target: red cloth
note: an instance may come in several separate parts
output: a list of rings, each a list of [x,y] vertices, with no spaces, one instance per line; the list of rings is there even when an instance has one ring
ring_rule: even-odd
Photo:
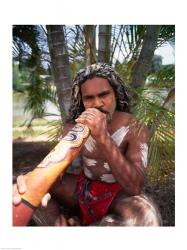
[[[83,219],[82,223],[83,225],[87,225],[100,219],[107,214],[107,211],[112,201],[122,188],[118,183],[106,183],[101,181],[88,179],[84,174],[83,170],[79,175],[78,180],[77,191],[79,200],[79,204],[82,212]]]

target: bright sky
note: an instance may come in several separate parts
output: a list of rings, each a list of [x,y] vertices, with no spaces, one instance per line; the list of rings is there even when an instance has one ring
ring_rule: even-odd
[[[173,42],[167,42],[162,45],[162,46],[157,49],[156,49],[154,54],[156,55],[160,55],[162,58],[162,64],[164,65],[171,64],[175,64],[175,43]],[[123,62],[124,58],[124,57],[121,52],[119,55],[118,61]],[[119,49],[117,46],[115,53],[116,57],[117,57]],[[124,54],[126,54],[125,52],[124,50]],[[97,38],[98,40],[98,37]]]
[[[162,63],[165,64],[175,64],[175,49],[174,45],[169,45],[171,44],[167,43],[166,44],[161,47],[160,46],[157,50],[156,48],[155,54],[158,55],[162,56],[163,60]]]

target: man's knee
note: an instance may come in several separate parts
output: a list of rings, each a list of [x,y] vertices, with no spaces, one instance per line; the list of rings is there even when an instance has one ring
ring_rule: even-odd
[[[116,213],[122,217],[121,223],[121,226],[161,226],[162,222],[160,214],[157,207],[151,199],[144,195],[139,195],[137,196],[129,197],[119,201],[119,202],[116,207]]]
[[[143,214],[142,220],[140,220],[141,224],[140,223],[140,227],[142,223],[142,226],[162,226],[162,222],[161,215],[156,204],[152,201],[152,199],[144,195],[141,195],[137,198],[139,198],[140,206],[142,206]]]

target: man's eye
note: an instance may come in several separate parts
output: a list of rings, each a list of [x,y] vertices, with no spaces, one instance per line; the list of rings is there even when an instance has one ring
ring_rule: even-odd
[[[89,96],[85,96],[84,98],[83,96],[83,100],[90,100],[94,97]]]
[[[104,97],[108,95],[109,93],[107,91],[106,93],[102,93],[101,92],[100,97]]]

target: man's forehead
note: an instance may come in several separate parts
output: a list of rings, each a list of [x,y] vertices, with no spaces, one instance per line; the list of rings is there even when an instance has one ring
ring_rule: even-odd
[[[94,77],[94,78],[86,80],[81,86],[81,91],[84,92],[97,91],[101,92],[103,91],[112,89],[112,88],[107,79],[103,78]]]
[[[102,83],[103,87],[104,85],[108,86],[109,85],[110,87],[110,84],[107,78],[96,76],[93,77],[86,80],[82,83],[82,86],[87,84],[88,86],[88,84],[91,85],[95,85],[99,84],[100,86]]]

